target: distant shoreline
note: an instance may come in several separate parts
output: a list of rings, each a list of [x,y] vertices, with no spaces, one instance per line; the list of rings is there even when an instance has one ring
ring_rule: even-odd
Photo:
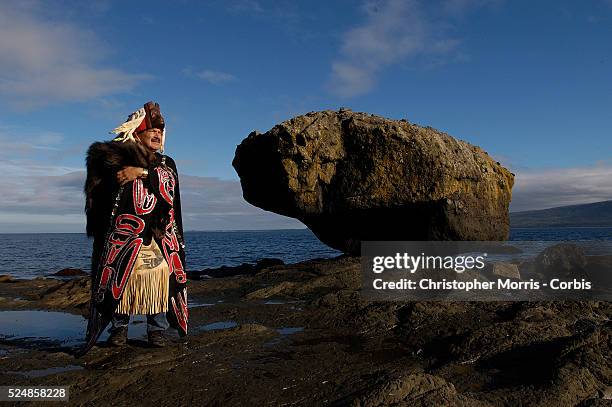
[[[184,232],[186,233],[233,233],[256,232],[292,231],[299,231],[310,230],[307,228],[289,228],[285,229],[254,229],[220,230],[190,230]],[[510,227],[511,230],[536,229],[612,229],[612,225],[606,226],[572,226],[554,225],[552,226],[528,226]],[[75,235],[85,235],[85,232],[0,232],[0,235],[64,235],[68,234]]]
[[[260,232],[283,231],[293,231],[291,230],[299,231],[308,230],[308,228],[288,228],[284,229],[243,229],[221,230],[188,230],[184,233],[196,233],[205,232],[209,233],[214,232],[230,233],[239,232]],[[26,235],[57,234],[75,234],[73,235],[85,234],[85,232],[0,232],[0,235]]]
[[[601,229],[612,228],[612,225],[608,226],[568,226],[558,225],[555,225],[551,226],[530,226],[512,227],[511,225],[511,230],[522,229]]]

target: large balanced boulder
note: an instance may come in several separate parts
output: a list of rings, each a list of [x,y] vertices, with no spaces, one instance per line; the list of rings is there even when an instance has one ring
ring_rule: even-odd
[[[308,226],[321,241],[332,247],[348,253],[359,253],[361,240],[505,240],[509,232],[508,206],[511,199],[513,175],[481,149],[429,127],[421,127],[403,120],[398,121],[343,109],[336,111],[312,112],[278,124],[266,133],[253,132],[237,146],[233,165],[240,178],[244,197],[250,203],[261,208],[298,219]]]

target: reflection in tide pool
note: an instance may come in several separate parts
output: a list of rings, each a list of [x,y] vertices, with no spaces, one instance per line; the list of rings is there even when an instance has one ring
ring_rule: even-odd
[[[281,305],[295,303],[299,303],[304,301],[294,300],[289,301],[277,300],[268,300],[264,302],[264,304],[269,305]]]
[[[204,307],[208,307],[216,305],[215,303],[203,303],[188,301],[188,308]]]
[[[83,344],[87,325],[87,321],[84,317],[67,313],[35,310],[26,310],[22,311],[0,311],[0,340],[8,341],[19,340],[51,342],[58,342],[65,346],[78,346]],[[146,316],[138,315],[133,317],[128,334],[130,338],[141,338],[146,336]],[[97,342],[106,340],[108,334],[107,329]]]
[[[207,331],[220,330],[232,328],[236,327],[238,324],[234,321],[218,321],[220,322],[211,323],[197,328],[198,330],[203,331]]]
[[[81,316],[60,312],[36,311],[27,310],[25,311],[6,311],[0,312],[0,339],[7,340],[40,340],[57,342],[61,342],[68,346],[74,346],[82,343],[86,325],[86,320]]]
[[[284,335],[289,335],[297,333],[302,332],[304,331],[304,327],[284,327],[276,329],[279,334]]]

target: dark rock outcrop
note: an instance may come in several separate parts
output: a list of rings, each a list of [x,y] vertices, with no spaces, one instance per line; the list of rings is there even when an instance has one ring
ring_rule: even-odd
[[[237,147],[233,165],[240,177],[244,198],[255,206],[298,219],[308,226],[320,240],[332,247],[348,253],[359,253],[361,240],[505,240],[509,231],[508,207],[514,180],[513,174],[497,163],[481,149],[431,128],[342,109],[337,112],[332,111],[312,112],[281,123],[264,134],[253,132]]]
[[[569,243],[559,243],[545,249],[535,258],[535,266],[537,270],[547,276],[554,277],[572,278],[577,277],[583,277],[587,266],[587,261],[583,247]]]
[[[0,283],[7,283],[14,282],[15,280],[12,276],[8,275],[0,275]]]
[[[187,274],[188,278],[194,280],[200,280],[204,278],[215,278],[230,277],[240,275],[245,275],[254,274],[267,268],[284,265],[284,263],[281,259],[273,258],[262,258],[256,262],[256,264],[243,263],[237,266],[223,266],[216,268],[209,268],[198,271],[188,271]]]
[[[65,277],[80,276],[85,276],[89,275],[89,274],[80,269],[72,268],[65,268],[55,273],[51,274],[53,276],[61,276]]]

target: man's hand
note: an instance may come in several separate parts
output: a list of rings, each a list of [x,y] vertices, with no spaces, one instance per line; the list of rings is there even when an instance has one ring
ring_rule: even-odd
[[[144,168],[128,166],[117,172],[117,181],[122,185],[135,179],[142,176],[145,172]]]

